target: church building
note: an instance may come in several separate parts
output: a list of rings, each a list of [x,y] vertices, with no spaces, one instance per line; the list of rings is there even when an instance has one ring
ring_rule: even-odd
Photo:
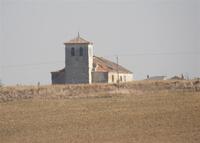
[[[104,58],[95,56],[93,54],[93,43],[90,42],[80,37],[79,33],[78,36],[75,38],[71,40],[64,43],[65,45],[65,68],[62,69],[58,71],[52,72],[51,71],[52,84],[79,84],[86,83],[84,84],[99,83],[111,83],[124,82],[131,81],[133,80],[133,76],[132,72],[117,64]]]

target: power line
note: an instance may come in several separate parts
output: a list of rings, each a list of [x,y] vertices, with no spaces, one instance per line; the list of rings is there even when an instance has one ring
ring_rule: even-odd
[[[167,55],[171,56],[178,55],[200,55],[200,52],[160,52],[158,53],[141,53],[127,54],[119,54],[117,55],[121,57],[126,56],[152,56],[157,55],[158,56]],[[107,54],[104,56],[112,56],[112,57],[116,55],[107,55]]]
[[[50,65],[61,63],[64,63],[64,61],[53,61],[49,62],[44,62],[36,63],[28,64],[14,65],[4,65],[0,66],[4,69],[5,68],[12,68],[25,67],[37,66]]]
[[[162,52],[158,53],[143,53],[127,54],[118,54],[117,58],[118,57],[127,57],[142,56],[150,56],[159,55],[157,56],[164,55],[170,55],[168,56],[175,55],[200,55],[200,52],[167,52],[169,53],[165,52]],[[60,63],[64,64],[66,62],[63,60],[59,60],[61,61],[56,61],[42,62],[27,64],[10,65],[1,65],[1,69],[16,68],[20,68],[27,67],[38,66],[36,67],[41,66],[47,65],[62,64]],[[116,55],[108,55],[106,54],[103,56],[108,57],[116,57]]]

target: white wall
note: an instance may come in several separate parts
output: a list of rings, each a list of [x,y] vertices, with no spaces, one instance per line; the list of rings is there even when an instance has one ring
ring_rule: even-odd
[[[133,74],[127,73],[119,73],[119,80],[120,82],[128,82],[133,80]],[[118,73],[114,72],[109,72],[108,75],[108,83],[113,83],[117,83],[118,77]],[[114,76],[114,82],[112,80],[112,76]],[[120,80],[121,79],[122,77],[122,80]]]

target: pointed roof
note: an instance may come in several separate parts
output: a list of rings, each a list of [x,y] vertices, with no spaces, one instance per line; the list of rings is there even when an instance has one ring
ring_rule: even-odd
[[[80,38],[79,32],[77,37],[66,42],[63,44],[92,44],[92,43],[86,40],[81,37]]]

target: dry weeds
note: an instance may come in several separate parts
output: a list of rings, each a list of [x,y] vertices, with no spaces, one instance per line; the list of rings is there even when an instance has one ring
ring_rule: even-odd
[[[120,85],[120,91],[116,93],[116,85],[80,85],[50,86],[42,86],[38,95],[37,87],[7,87],[1,88],[1,96],[6,93],[6,96],[15,93],[15,98],[12,96],[9,97],[12,102],[5,101],[0,103],[0,143],[35,143],[39,142],[46,143],[54,142],[59,143],[113,143],[200,143],[200,99],[199,84],[188,81],[181,82],[173,81],[169,82],[135,82]]]
[[[116,84],[106,84],[78,85],[57,85],[39,86],[41,87],[33,86],[24,86],[4,87],[0,87],[0,102],[3,102],[16,100],[20,99],[39,98],[64,98],[62,99],[68,98],[72,98],[100,96],[113,96],[117,94],[139,94],[145,92],[169,91],[178,91],[182,92],[187,91],[193,92],[200,91],[200,82],[198,81],[134,81],[136,82],[123,83],[119,85],[119,91]]]

